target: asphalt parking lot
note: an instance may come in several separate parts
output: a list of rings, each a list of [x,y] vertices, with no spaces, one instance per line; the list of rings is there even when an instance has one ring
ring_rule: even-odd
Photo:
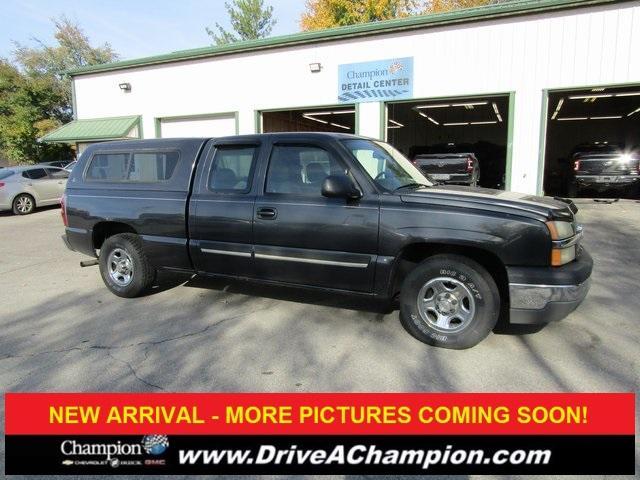
[[[102,284],[97,267],[79,268],[81,256],[65,249],[59,237],[63,230],[58,208],[45,209],[24,217],[0,214],[0,384],[3,391],[507,391],[640,391],[640,296],[637,289],[640,276],[640,202],[628,200],[608,205],[581,199],[579,205],[585,228],[584,244],[595,258],[592,290],[580,308],[563,321],[531,334],[494,333],[478,346],[466,351],[439,350],[414,340],[400,327],[397,312],[377,311],[367,302],[237,283],[168,277],[152,295],[137,299],[121,299],[110,294]]]

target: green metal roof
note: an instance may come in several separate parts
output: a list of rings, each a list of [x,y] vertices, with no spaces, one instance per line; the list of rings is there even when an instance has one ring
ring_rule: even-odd
[[[626,2],[631,0],[514,0],[509,2],[436,14],[413,16],[403,18],[300,33],[263,39],[246,41],[220,46],[213,46],[173,52],[165,54],[98,65],[88,66],[70,70],[66,73],[72,76],[158,64],[190,60],[246,52],[305,44],[339,40],[347,38],[426,28],[498,18],[591,6]]]
[[[40,141],[52,143],[69,143],[85,141],[108,140],[114,139],[127,138],[134,127],[139,126],[140,116],[124,116],[122,117],[111,117],[95,119],[85,119],[75,120],[58,128],[42,137]]]

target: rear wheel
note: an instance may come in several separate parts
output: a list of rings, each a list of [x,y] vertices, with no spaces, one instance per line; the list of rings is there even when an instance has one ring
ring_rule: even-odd
[[[400,319],[404,328],[416,338],[424,343],[445,348],[460,349],[470,348],[485,338],[495,327],[500,311],[500,298],[498,289],[492,277],[480,264],[463,256],[448,254],[440,254],[427,259],[410,272],[403,284],[400,300]]]
[[[35,208],[35,200],[31,195],[27,194],[20,194],[16,196],[13,202],[13,213],[17,215],[24,215],[29,214],[33,212]]]
[[[99,262],[101,275],[105,284],[111,292],[120,297],[132,298],[143,294],[152,286],[155,276],[155,270],[149,262],[144,252],[141,240],[136,234],[126,233],[112,236],[106,239],[100,250]]]

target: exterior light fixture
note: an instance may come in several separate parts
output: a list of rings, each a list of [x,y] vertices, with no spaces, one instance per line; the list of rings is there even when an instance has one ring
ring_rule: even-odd
[[[322,70],[322,66],[321,63],[317,62],[313,63],[310,63],[309,66],[311,73],[318,73]]]
[[[619,119],[623,117],[621,116],[598,116],[594,117],[590,117],[591,120],[598,120],[615,119]]]
[[[482,121],[470,122],[471,125],[483,125],[494,124],[499,123],[495,120],[493,121]]]
[[[563,118],[559,118],[556,120],[561,121],[573,121],[588,120],[588,117],[565,117]]]
[[[445,123],[442,125],[447,126],[458,126],[469,125],[469,122],[453,122],[451,123]]]
[[[123,82],[118,85],[121,91],[126,92],[130,92],[131,90],[131,84],[127,82]]]
[[[395,129],[404,127],[404,125],[399,122],[396,121],[391,119],[388,119],[389,124],[387,128],[390,129]]]

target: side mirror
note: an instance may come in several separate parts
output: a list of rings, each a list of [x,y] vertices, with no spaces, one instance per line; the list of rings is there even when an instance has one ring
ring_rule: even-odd
[[[324,179],[321,192],[323,196],[330,198],[358,199],[362,197],[362,193],[347,175],[342,174],[338,175],[330,175]]]

